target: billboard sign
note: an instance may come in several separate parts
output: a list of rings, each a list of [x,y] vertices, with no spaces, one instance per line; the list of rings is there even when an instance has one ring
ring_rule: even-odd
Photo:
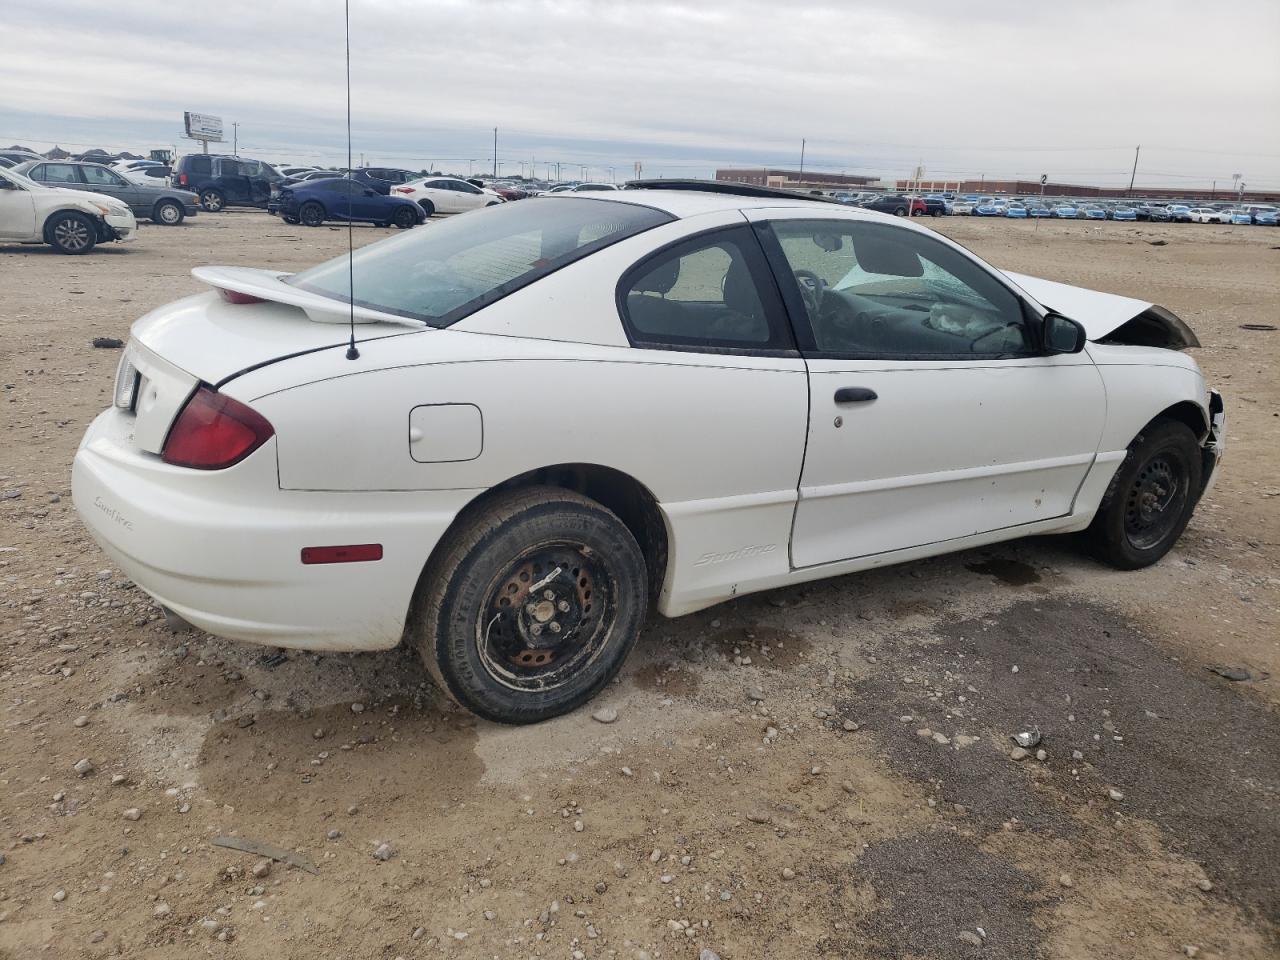
[[[223,122],[221,117],[207,115],[191,112],[184,112],[184,127],[186,136],[191,139],[209,142],[223,142]]]

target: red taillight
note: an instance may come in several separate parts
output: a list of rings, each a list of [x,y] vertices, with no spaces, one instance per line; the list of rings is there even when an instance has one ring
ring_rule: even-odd
[[[406,194],[411,194],[414,192],[414,188],[405,186],[398,186],[394,188],[394,192]]]
[[[219,288],[218,291],[223,300],[232,304],[248,304],[264,302],[261,298],[237,291],[223,288]]]
[[[301,549],[301,561],[304,565],[355,562],[377,561],[383,558],[383,548],[381,544],[360,544],[356,545],[307,547]]]
[[[184,407],[170,431],[162,451],[162,460],[172,465],[209,470],[225,468],[238,463],[267,441],[275,432],[267,420],[247,406],[206,386],[201,386]]]
[[[187,173],[180,173],[179,176],[179,185],[185,186],[189,182]]]

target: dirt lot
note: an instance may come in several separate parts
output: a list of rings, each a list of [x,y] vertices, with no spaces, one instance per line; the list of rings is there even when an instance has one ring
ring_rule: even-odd
[[[79,525],[69,495],[69,465],[84,426],[108,401],[118,352],[91,348],[93,336],[126,336],[131,320],[197,287],[187,270],[205,262],[297,268],[341,251],[345,232],[289,227],[258,212],[232,212],[169,229],[144,224],[137,242],[70,259],[36,248],[0,247],[0,492],[0,957],[291,958],[695,958],[705,946],[726,960],[813,958],[1273,958],[1280,947],[1280,572],[1280,332],[1245,332],[1241,323],[1280,323],[1280,232],[1266,228],[942,220],[937,225],[1001,267],[1153,300],[1184,316],[1206,344],[1196,355],[1228,400],[1229,452],[1224,475],[1173,554],[1153,569],[1122,575],[1089,562],[1071,539],[1036,539],[743,599],[681,620],[652,622],[620,681],[601,698],[620,714],[609,726],[583,712],[531,729],[496,728],[447,709],[409,653],[274,658],[259,648],[166,630],[146,597],[112,568]],[[298,851],[316,872],[276,864],[258,877],[258,858],[211,845],[226,834]],[[1040,729],[1047,759],[1010,760],[1012,732]],[[1233,683],[1208,671],[1211,666],[1246,667],[1252,679]],[[388,232],[364,227],[360,243]]]

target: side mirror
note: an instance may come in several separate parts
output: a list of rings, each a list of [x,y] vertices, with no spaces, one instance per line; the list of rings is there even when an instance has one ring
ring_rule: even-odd
[[[1083,352],[1087,338],[1084,327],[1077,322],[1061,315],[1050,312],[1044,317],[1042,331],[1042,341],[1045,352],[1051,354],[1070,354]]]

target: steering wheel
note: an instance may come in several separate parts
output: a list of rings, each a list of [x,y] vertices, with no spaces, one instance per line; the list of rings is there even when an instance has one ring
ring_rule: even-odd
[[[799,269],[792,272],[799,283],[799,287],[812,316],[816,319],[820,314],[820,310],[824,294],[825,283],[817,274],[809,270]]]

